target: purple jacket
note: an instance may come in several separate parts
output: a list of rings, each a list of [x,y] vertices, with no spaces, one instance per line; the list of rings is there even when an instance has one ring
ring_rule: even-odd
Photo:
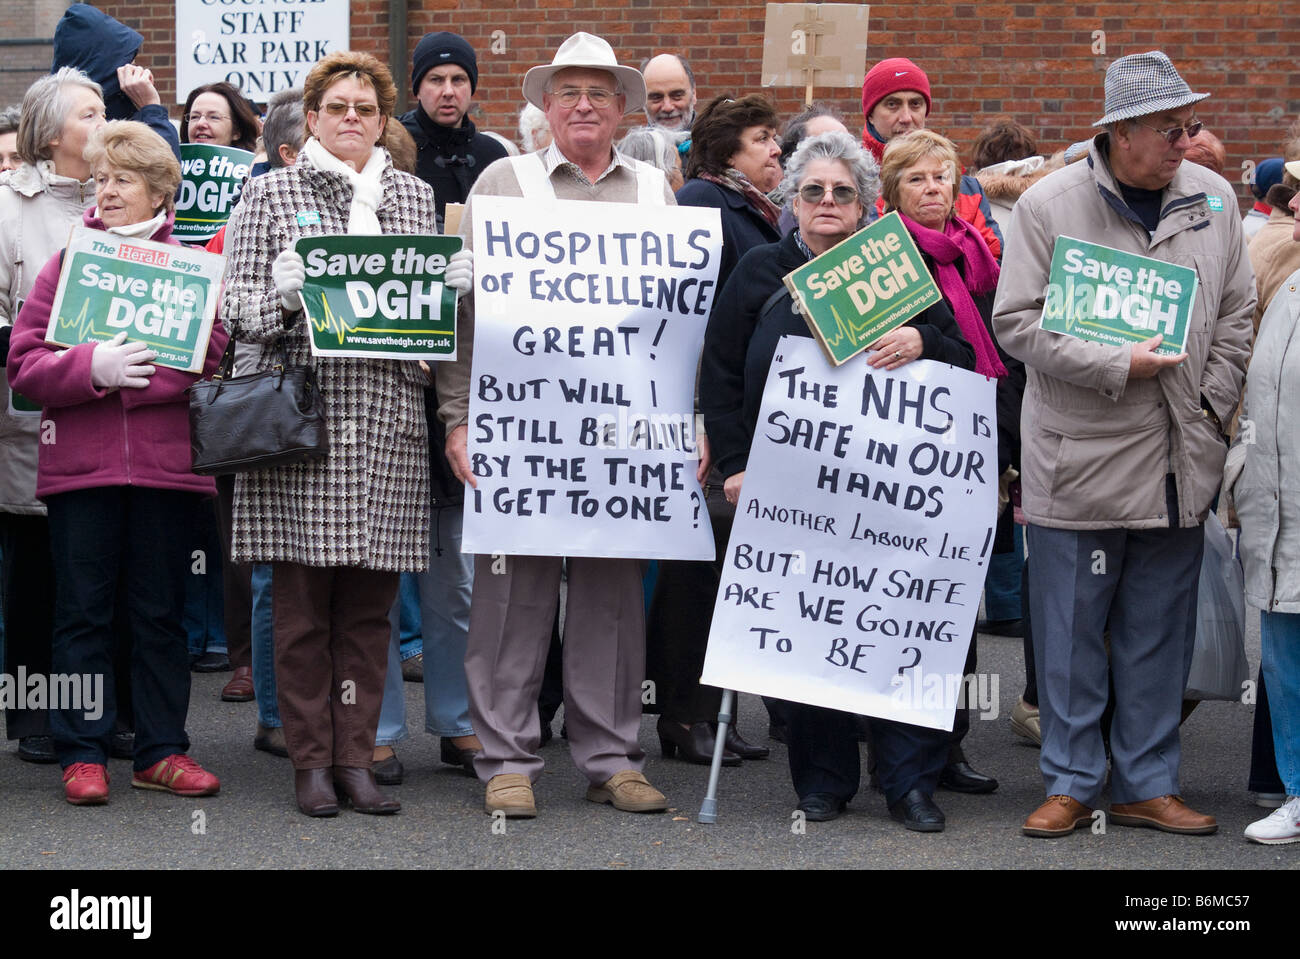
[[[43,405],[36,494],[39,498],[80,489],[128,485],[214,494],[213,480],[192,474],[187,389],[199,376],[158,366],[147,387],[106,391],[91,384],[91,357],[96,344],[84,344],[67,349],[44,342],[63,259],[59,253],[43,267],[14,324],[7,367],[10,384],[17,391]],[[217,320],[212,329],[203,374],[210,375],[218,365],[229,337]],[[175,216],[169,216],[151,240],[181,245],[170,237]],[[92,207],[83,216],[85,226],[105,229]]]

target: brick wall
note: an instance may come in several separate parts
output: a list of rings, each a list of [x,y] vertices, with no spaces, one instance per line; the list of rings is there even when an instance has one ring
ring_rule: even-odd
[[[1117,56],[1159,47],[1168,53],[1193,88],[1215,94],[1198,108],[1199,114],[1228,147],[1228,179],[1240,182],[1242,162],[1276,154],[1284,130],[1300,111],[1300,22],[1291,3],[1190,0],[1179,3],[949,3],[921,1],[871,4],[867,62],[890,56],[910,56],[929,72],[935,99],[929,126],[951,136],[966,153],[986,121],[1007,113],[1034,130],[1046,152],[1088,136],[1091,122],[1100,115],[1105,65]],[[717,93],[758,90],[765,4],[692,0],[409,0],[410,49],[429,30],[450,29],[465,35],[480,53],[479,124],[514,138],[522,72],[529,66],[550,60],[558,44],[575,30],[584,29],[606,37],[626,64],[666,50],[685,54],[695,69],[701,101]],[[166,103],[174,99],[174,3],[101,0],[96,5],[143,33],[147,42],[139,60],[155,69]],[[388,57],[388,0],[352,0],[352,46]],[[815,95],[843,109],[852,127],[862,128],[858,90],[819,88]],[[768,90],[783,115],[801,107],[802,89]]]

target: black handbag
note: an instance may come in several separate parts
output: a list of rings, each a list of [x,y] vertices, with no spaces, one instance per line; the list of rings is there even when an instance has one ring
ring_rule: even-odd
[[[213,378],[194,383],[188,388],[193,472],[200,475],[220,475],[280,466],[327,456],[329,445],[323,405],[313,367],[286,365],[283,343],[278,344],[278,361],[272,368],[248,375],[232,377],[235,341],[232,337]]]

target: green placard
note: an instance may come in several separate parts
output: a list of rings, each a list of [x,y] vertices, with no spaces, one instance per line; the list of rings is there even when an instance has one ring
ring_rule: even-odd
[[[784,277],[784,282],[833,366],[842,364],[885,334],[940,300],[940,294],[909,233],[896,213],[890,213]]]
[[[238,148],[196,144],[181,144],[182,180],[176,201],[176,215],[173,235],[179,240],[189,243],[205,242],[217,234],[228,219],[238,199],[253,162],[254,154]]]
[[[461,238],[429,235],[352,236],[309,236],[299,239],[294,248],[303,258],[307,276],[301,293],[310,328],[313,355],[421,360],[454,360],[456,356],[455,320],[456,291],[443,285],[443,273],[450,256],[462,247]]]
[[[1040,326],[1044,329],[1099,343],[1122,345],[1142,342],[1160,333],[1164,337],[1156,353],[1173,356],[1184,351],[1197,286],[1197,273],[1192,269],[1061,235],[1055,244]]]
[[[202,369],[219,296],[226,258],[187,247],[129,238],[86,227],[75,227],[66,250],[45,341],[65,346],[108,340],[125,330],[130,342],[142,342],[157,353],[153,364],[196,373]]]

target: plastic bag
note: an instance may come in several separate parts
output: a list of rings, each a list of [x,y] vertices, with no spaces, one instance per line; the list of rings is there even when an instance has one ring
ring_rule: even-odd
[[[1211,513],[1204,525],[1205,545],[1199,579],[1195,646],[1185,694],[1185,699],[1240,701],[1244,683],[1250,678],[1244,649],[1245,619],[1244,576],[1230,538],[1216,514]]]

